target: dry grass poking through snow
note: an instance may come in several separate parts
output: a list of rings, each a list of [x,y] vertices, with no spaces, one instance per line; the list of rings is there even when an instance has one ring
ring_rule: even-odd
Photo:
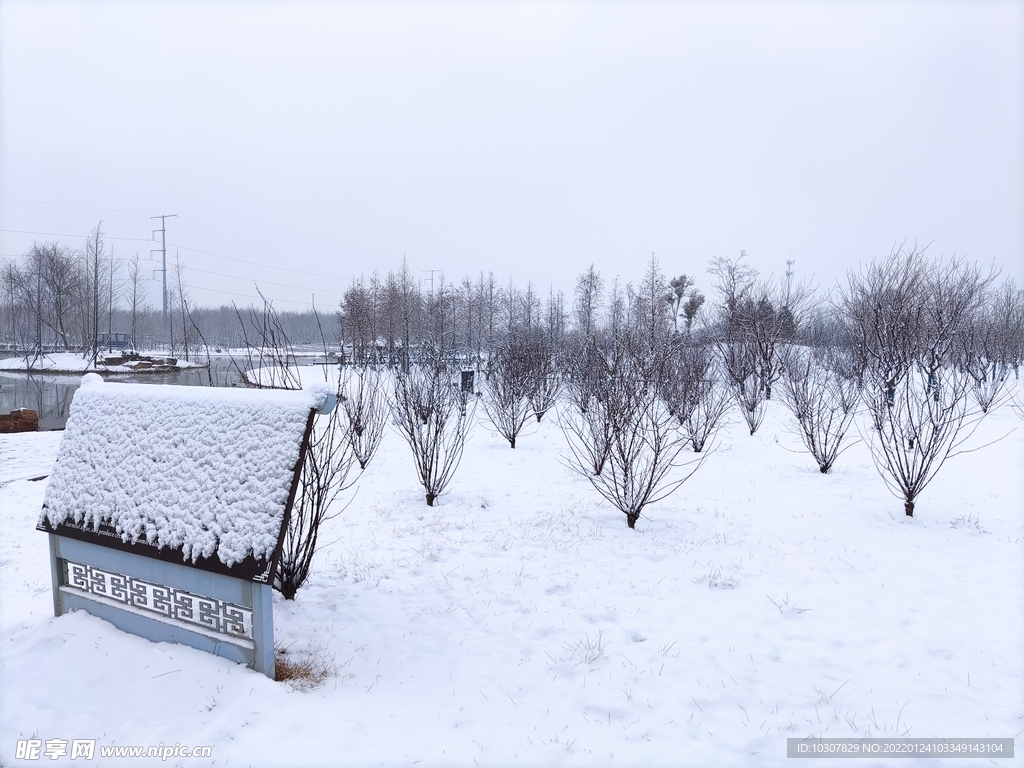
[[[288,682],[294,689],[307,691],[317,687],[328,679],[337,675],[337,670],[334,657],[324,650],[297,652],[291,652],[289,648],[279,644],[275,648],[275,679],[279,682]]]

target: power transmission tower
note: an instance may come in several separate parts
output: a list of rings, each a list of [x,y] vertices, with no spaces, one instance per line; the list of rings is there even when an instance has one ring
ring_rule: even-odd
[[[434,273],[442,273],[444,270],[436,269],[429,269],[427,270],[422,270],[425,272],[429,272],[431,276],[431,285],[430,294],[433,299],[434,292]]]
[[[161,249],[151,249],[151,254],[159,250],[162,254],[162,269],[153,271],[161,271],[163,280],[163,290],[162,303],[164,319],[167,319],[169,309],[168,304],[167,279],[166,252],[166,218],[178,216],[175,214],[165,215],[151,216],[151,219],[161,218],[161,228],[153,231],[154,236],[157,231],[161,232],[162,238],[162,245]]]
[[[792,278],[794,273],[792,270],[792,266],[796,261],[788,258],[786,262],[787,266],[787,270],[785,273],[787,280],[787,285],[786,306],[788,307],[790,302]]]

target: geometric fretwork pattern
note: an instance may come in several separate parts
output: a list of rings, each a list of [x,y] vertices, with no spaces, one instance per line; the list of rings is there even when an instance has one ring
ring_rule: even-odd
[[[193,625],[222,635],[252,639],[252,609],[228,602],[203,596],[87,565],[65,560],[65,585],[88,594],[106,598],[188,625]]]

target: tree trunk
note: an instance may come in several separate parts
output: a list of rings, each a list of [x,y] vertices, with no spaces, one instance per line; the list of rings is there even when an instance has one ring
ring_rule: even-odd
[[[914,509],[915,505],[913,501],[906,501],[904,506],[905,510],[906,516],[913,516]]]
[[[513,437],[509,438],[510,445],[512,449],[515,449],[516,445],[516,439],[513,435]]]
[[[436,497],[434,494],[428,492],[426,495],[426,499],[427,505],[432,507],[434,505],[434,501]]]
[[[636,514],[627,514],[627,525],[629,529],[635,529],[635,524],[640,514]]]

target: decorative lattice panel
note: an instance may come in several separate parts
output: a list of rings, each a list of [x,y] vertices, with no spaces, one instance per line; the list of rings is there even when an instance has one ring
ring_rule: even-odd
[[[64,581],[66,586],[90,596],[105,598],[186,626],[196,627],[230,638],[253,639],[252,610],[246,607],[87,565],[64,560]]]

